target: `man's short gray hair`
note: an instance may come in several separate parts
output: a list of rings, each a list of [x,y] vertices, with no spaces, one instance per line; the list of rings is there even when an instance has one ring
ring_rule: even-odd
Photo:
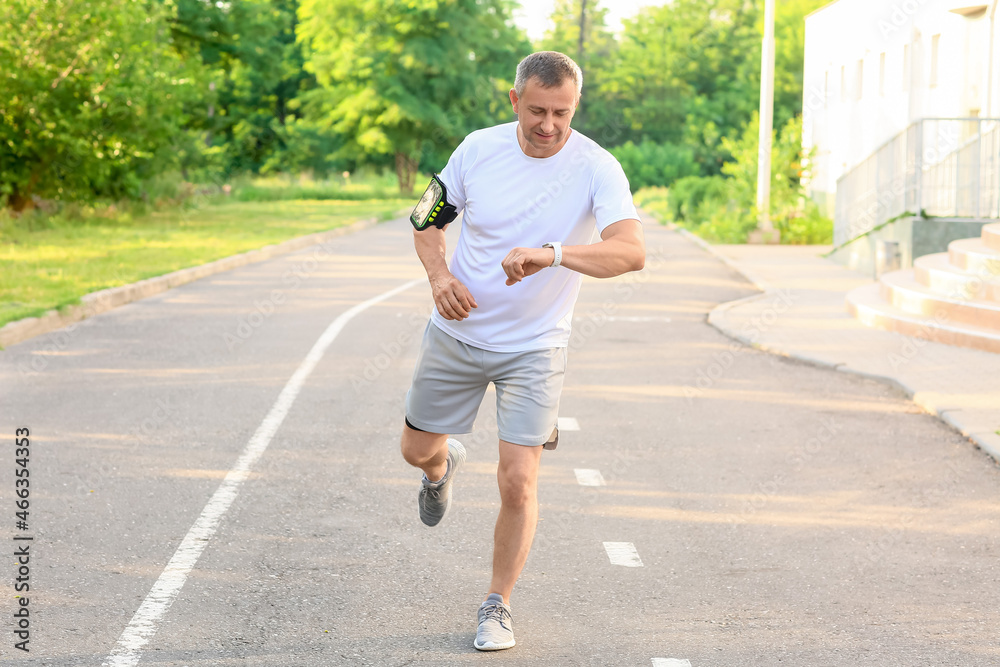
[[[568,79],[574,82],[578,97],[582,90],[583,77],[580,67],[568,56],[562,53],[553,51],[541,51],[533,53],[522,60],[517,67],[514,88],[517,95],[522,96],[529,78],[537,78],[542,86],[546,88],[551,88],[560,86]]]

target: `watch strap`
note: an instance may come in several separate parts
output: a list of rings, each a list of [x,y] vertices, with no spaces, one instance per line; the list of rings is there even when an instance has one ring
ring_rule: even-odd
[[[554,260],[550,267],[557,267],[561,265],[562,257],[562,251],[561,242],[551,242],[545,243],[542,247],[552,248],[554,251]]]

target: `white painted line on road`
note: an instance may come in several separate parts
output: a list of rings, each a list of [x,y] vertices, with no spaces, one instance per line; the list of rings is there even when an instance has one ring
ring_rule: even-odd
[[[579,431],[580,427],[578,422],[575,418],[567,417],[560,417],[557,421],[557,428],[561,431]]]
[[[306,380],[345,325],[357,315],[372,306],[424,281],[414,280],[354,306],[335,319],[322,334],[280,393],[275,403],[245,447],[237,461],[206,505],[123,632],[114,648],[103,665],[107,667],[131,667],[137,664],[141,651],[157,632],[158,625],[179,593],[191,571],[236,497],[242,484],[248,477],[252,467],[263,454],[290,409]]]
[[[642,567],[643,564],[633,543],[623,542],[604,542],[603,544],[612,565],[619,565],[627,567]]]
[[[643,317],[635,316],[631,317],[627,316],[612,316],[607,319],[610,321],[635,322],[670,322],[672,318],[666,317]]]
[[[608,316],[601,321],[615,322],[613,321],[624,322],[671,322],[671,318],[667,317],[619,316]],[[580,316],[574,317],[574,321],[589,321],[593,318]]]
[[[686,659],[660,658],[652,658],[652,667],[692,667],[692,663]]]
[[[583,486],[603,486],[606,484],[604,479],[599,470],[593,469],[574,469],[575,476],[579,484]]]

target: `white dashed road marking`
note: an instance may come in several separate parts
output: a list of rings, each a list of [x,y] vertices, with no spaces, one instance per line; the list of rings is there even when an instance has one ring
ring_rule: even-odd
[[[690,661],[686,659],[660,658],[652,658],[652,663],[653,667],[693,667]]]
[[[242,483],[247,479],[253,466],[263,454],[290,409],[306,380],[345,325],[357,315],[372,306],[424,281],[414,280],[354,306],[337,317],[322,334],[280,393],[276,401],[242,452],[239,458],[202,511],[120,637],[115,647],[103,665],[107,667],[131,667],[137,664],[141,651],[157,632],[158,625],[179,593],[211,537],[215,534],[222,519],[237,496]]]
[[[609,316],[602,321],[615,322],[671,322],[671,318],[667,317],[653,317],[631,316]],[[586,321],[592,319],[581,316],[579,317],[574,317],[574,321]]]
[[[627,567],[642,567],[643,564],[636,549],[632,543],[624,542],[604,542],[603,544],[612,565],[619,565]]]
[[[580,427],[578,422],[575,418],[567,417],[560,417],[557,421],[557,428],[561,431],[579,431]]]
[[[670,322],[672,318],[666,317],[637,317],[613,316],[608,318],[609,321],[636,322]]]
[[[602,486],[606,484],[604,479],[599,470],[593,469],[574,469],[575,476],[579,484],[583,486]]]

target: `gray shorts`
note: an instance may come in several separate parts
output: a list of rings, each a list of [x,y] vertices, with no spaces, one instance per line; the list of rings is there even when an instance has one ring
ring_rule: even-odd
[[[477,413],[489,383],[494,382],[497,399],[497,422],[499,438],[513,444],[539,446],[547,443],[557,423],[559,403],[567,360],[567,348],[551,348],[521,352],[503,353],[484,350],[457,340],[429,322],[425,331],[411,386],[406,398],[406,419],[412,426],[427,432],[443,434],[467,433],[472,431]]]

